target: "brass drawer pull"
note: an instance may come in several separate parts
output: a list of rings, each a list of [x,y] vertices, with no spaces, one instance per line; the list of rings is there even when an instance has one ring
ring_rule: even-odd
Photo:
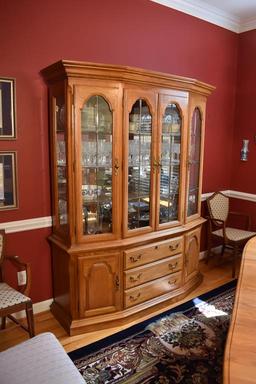
[[[169,249],[172,251],[174,251],[179,247],[179,243],[174,244],[176,245],[169,245]]]
[[[134,263],[140,260],[142,256],[142,254],[141,254],[134,256],[130,256],[130,261]]]
[[[169,269],[173,271],[173,270],[177,268],[178,264],[178,262],[175,262],[175,264],[171,264],[170,262],[169,267]]]
[[[170,285],[174,285],[177,281],[177,279],[173,280],[174,281],[169,280],[168,283]]]
[[[134,283],[135,282],[139,281],[141,277],[142,274],[140,273],[139,275],[135,276],[130,276],[129,280],[130,278],[130,282]]]
[[[129,296],[129,300],[132,302],[134,302],[138,300],[141,295],[142,294],[138,293],[137,296]]]

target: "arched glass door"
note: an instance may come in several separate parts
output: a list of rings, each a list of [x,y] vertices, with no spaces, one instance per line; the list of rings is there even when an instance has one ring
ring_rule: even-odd
[[[189,147],[189,165],[188,178],[189,182],[188,186],[187,205],[187,216],[191,216],[198,213],[199,195],[200,171],[201,144],[202,134],[202,118],[201,113],[198,107],[196,107],[193,112],[190,130]]]

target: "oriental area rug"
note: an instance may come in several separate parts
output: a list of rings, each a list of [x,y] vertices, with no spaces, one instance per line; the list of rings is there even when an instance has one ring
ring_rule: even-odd
[[[115,384],[119,383],[136,384],[172,384],[176,383],[195,384],[222,383],[222,376],[224,349],[234,300],[236,281],[227,284],[160,315],[103,340],[70,353],[71,358],[87,384]]]

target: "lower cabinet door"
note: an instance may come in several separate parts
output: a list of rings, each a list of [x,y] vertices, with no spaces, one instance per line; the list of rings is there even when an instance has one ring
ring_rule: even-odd
[[[91,256],[83,256],[78,258],[78,278],[79,300],[79,313],[81,318],[109,313],[116,311],[120,309],[120,300],[121,296],[120,291],[120,253],[112,253],[114,254]]]
[[[198,272],[199,255],[200,249],[200,237],[201,227],[196,229],[185,234],[185,266],[184,271],[185,277],[185,281],[187,281],[193,278]]]

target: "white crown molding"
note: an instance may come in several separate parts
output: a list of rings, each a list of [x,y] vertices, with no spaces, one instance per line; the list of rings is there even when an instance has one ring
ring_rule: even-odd
[[[235,16],[216,7],[210,5],[201,0],[149,0],[151,1],[185,13],[190,15],[201,19],[219,26],[234,32],[238,33],[254,29],[256,28],[256,19],[246,20],[242,20],[238,17]]]
[[[240,26],[240,30],[239,31],[240,33],[248,31],[255,29],[256,29],[256,18],[252,18],[252,19],[243,20]]]
[[[46,217],[42,217],[30,219],[15,221],[10,222],[0,223],[0,229],[5,229],[6,233],[10,233],[17,232],[26,231],[50,227],[52,226],[52,218],[53,217],[50,216]]]

